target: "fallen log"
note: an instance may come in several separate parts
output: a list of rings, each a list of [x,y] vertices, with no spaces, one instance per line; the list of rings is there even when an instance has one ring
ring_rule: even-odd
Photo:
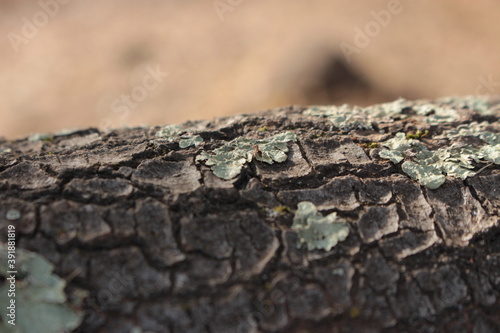
[[[342,107],[286,107],[252,115],[241,115],[209,121],[191,121],[178,126],[128,128],[106,131],[90,129],[35,136],[17,141],[0,140],[0,215],[2,276],[0,326],[6,333],[12,330],[8,292],[14,282],[16,332],[45,332],[36,315],[48,317],[54,330],[81,332],[484,332],[500,332],[500,132],[498,100],[478,98],[450,98],[433,101],[398,101],[366,108]],[[297,211],[300,203],[306,208],[308,212]]]

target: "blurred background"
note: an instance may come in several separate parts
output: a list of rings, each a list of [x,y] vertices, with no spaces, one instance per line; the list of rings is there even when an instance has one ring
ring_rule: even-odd
[[[142,125],[158,125],[242,113],[250,113],[285,105],[334,104],[348,103],[362,105],[393,100],[400,96],[410,99],[439,97],[446,95],[479,95],[500,94],[500,1],[457,1],[380,0],[365,1],[325,0],[289,1],[284,0],[156,1],[106,0],[100,1],[66,0],[0,0],[0,126],[0,136],[15,139],[37,132],[50,132],[68,128],[98,127],[103,128]]]

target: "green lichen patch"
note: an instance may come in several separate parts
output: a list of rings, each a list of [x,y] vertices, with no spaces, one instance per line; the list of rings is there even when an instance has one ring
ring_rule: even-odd
[[[442,172],[440,168],[433,165],[432,164],[428,165],[421,164],[410,161],[405,161],[402,165],[402,170],[407,174],[413,179],[420,182],[423,185],[431,189],[435,189],[441,186],[445,181],[445,177]]]
[[[291,141],[296,141],[296,135],[292,132],[283,132],[275,135],[267,139],[252,139],[241,137],[235,139],[227,143],[223,146],[214,150],[210,153],[204,151],[196,157],[196,161],[205,161],[206,165],[210,166],[215,175],[226,180],[234,178],[240,173],[242,168],[246,163],[251,162],[254,158],[259,161],[265,162],[269,164],[285,162],[287,158],[288,147],[287,143]]]
[[[178,142],[180,148],[186,148],[192,146],[196,146],[200,145],[203,141],[202,137],[198,135],[191,136],[185,135],[186,131],[181,126],[177,125],[168,125],[163,127],[156,133],[156,137],[161,141],[174,142]]]
[[[495,164],[500,164],[500,145],[496,145],[494,146],[486,146],[482,148],[481,147],[480,153],[483,154],[483,158],[486,160]]]
[[[188,137],[181,138],[179,141],[179,147],[182,148],[186,148],[192,146],[196,146],[200,145],[203,141],[203,139],[201,136],[197,135],[196,136]]]
[[[491,105],[486,97],[470,96],[466,96],[462,97],[448,97],[440,99],[437,101],[450,106],[457,108],[464,108],[477,111],[481,114],[486,115],[493,114],[493,110],[491,109]]]
[[[476,174],[472,160],[477,163],[488,161],[496,164],[500,164],[500,136],[496,133],[490,132],[483,130],[489,125],[486,123],[473,123],[469,125],[461,125],[454,129],[444,132],[439,138],[455,139],[461,136],[474,136],[480,138],[485,144],[481,146],[464,145],[456,141],[447,146],[434,151],[430,150],[421,142],[415,139],[410,139],[403,133],[397,133],[395,137],[380,144],[390,149],[382,150],[379,154],[380,157],[388,159],[397,164],[403,161],[402,166],[402,170],[412,178],[430,189],[436,189],[444,183],[446,175],[465,179]]]
[[[260,132],[265,132],[269,131],[269,126],[263,126],[259,128],[256,130]]]
[[[293,220],[292,229],[296,231],[298,235],[299,241],[298,247],[305,243],[308,249],[308,250],[321,249],[328,251],[340,242],[345,240],[349,233],[349,228],[348,228],[345,220],[338,218],[335,212],[325,216],[318,212],[316,206],[311,202],[305,201],[299,203]]]
[[[330,121],[338,128],[345,131],[349,131],[353,129],[373,129],[372,125],[367,121],[365,111],[359,107],[352,107],[346,104],[339,106],[314,106],[304,111],[304,114],[308,115],[325,117]]]
[[[7,220],[12,221],[18,220],[21,216],[21,212],[19,210],[15,209],[9,209],[6,214],[5,216]]]
[[[381,144],[386,147],[390,150],[382,150],[379,154],[380,157],[388,159],[395,163],[399,163],[407,156],[409,157],[410,151],[414,157],[420,153],[419,157],[423,157],[428,158],[430,153],[425,145],[421,142],[417,140],[413,139],[407,139],[405,133],[397,133],[395,137],[381,143]]]
[[[408,117],[402,113],[403,109],[407,108],[409,106],[409,102],[403,98],[400,98],[392,102],[379,104],[368,107],[364,109],[367,114],[373,121],[382,122],[392,122],[395,118],[402,119]]]
[[[42,333],[65,332],[73,330],[81,324],[83,317],[83,313],[68,304],[64,289],[67,283],[52,273],[54,266],[40,255],[19,248],[16,252],[16,262],[17,274],[15,284],[15,298],[9,297],[9,291],[13,290],[8,278],[0,288],[0,307],[5,310],[0,313],[0,331],[8,333],[22,333],[37,332]],[[12,318],[7,316],[7,308],[11,303],[11,299],[15,299],[15,326],[8,323]],[[7,246],[0,244],[0,261],[7,264]],[[6,264],[1,264],[0,269],[0,275],[7,277],[12,276],[7,271]],[[77,308],[81,304],[76,304]]]
[[[163,127],[156,133],[156,137],[163,139],[170,142],[176,141],[182,131],[183,131],[181,126],[177,125],[167,125]]]
[[[288,206],[280,205],[282,206],[277,206],[271,209],[280,215],[284,214],[285,213],[290,211],[290,208]]]
[[[279,216],[283,215],[289,212],[290,212],[290,208],[287,206],[285,206],[281,205],[283,206],[278,206],[271,208],[269,208],[267,207],[262,210],[268,217],[275,218]]]
[[[448,122],[455,122],[459,120],[459,116],[458,109],[465,109],[474,110],[483,115],[493,115],[495,112],[486,98],[473,96],[466,96],[464,97],[449,97],[438,100],[441,106],[437,106],[434,104],[424,103],[415,105],[411,108],[414,110],[420,115],[426,116],[426,121],[432,125],[437,125]]]
[[[471,136],[479,138],[487,144],[479,148],[470,146],[462,149],[464,150],[464,155],[468,155],[476,160],[481,159],[497,164],[500,164],[500,133],[491,132],[486,129],[491,125],[486,122],[479,123],[475,122],[470,124],[457,126],[457,127],[444,132],[439,138],[457,139],[455,138]]]
[[[36,133],[34,134],[33,134],[28,137],[28,141],[33,141],[31,142],[38,141],[45,141],[49,142],[53,140],[54,138],[54,134],[50,133]]]
[[[411,107],[419,115],[425,116],[425,121],[431,125],[438,125],[444,123],[448,123],[455,122],[459,120],[459,114],[456,108],[452,106],[437,106],[433,104],[422,104]]]
[[[486,129],[491,125],[487,122],[478,123],[476,122],[471,122],[473,123],[460,125],[455,128],[446,131],[438,138],[445,138],[452,139],[457,138],[463,136],[472,136],[477,137],[484,141],[490,145],[495,145],[500,144],[500,134],[489,131]]]
[[[330,121],[338,128],[344,131],[348,131],[356,129],[360,129],[373,130],[372,122],[391,122],[397,118],[401,119],[406,117],[406,115],[402,114],[402,110],[407,106],[408,102],[401,98],[393,102],[375,105],[370,107],[364,108],[356,106],[352,107],[346,104],[339,106],[314,106],[307,109],[303,113],[307,115],[326,117]]]
[[[429,131],[427,130],[423,131],[417,130],[416,132],[408,133],[406,133],[406,139],[420,139],[420,138],[425,136],[428,135]]]
[[[362,143],[358,144],[363,148],[370,149],[372,149],[380,147],[379,143],[377,142],[371,142],[369,143]]]
[[[494,114],[494,111],[486,98],[472,96],[447,98],[439,100],[441,104],[437,107],[435,103],[429,103],[425,101],[421,101],[416,103],[411,103],[406,100],[401,98],[389,103],[385,103],[363,108],[356,106],[350,106],[346,104],[339,106],[313,106],[302,112],[307,115],[320,116],[328,119],[337,127],[342,130],[347,131],[355,129],[365,129],[369,130],[373,129],[372,123],[387,123],[399,119],[405,119],[408,115],[403,111],[410,108],[414,113],[425,117],[425,121],[431,125],[438,125],[444,123],[455,122],[460,119],[458,109],[465,109],[474,110],[481,114],[486,115]]]

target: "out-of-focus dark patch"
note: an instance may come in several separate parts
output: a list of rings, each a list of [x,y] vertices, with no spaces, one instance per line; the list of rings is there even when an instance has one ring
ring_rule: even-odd
[[[303,93],[309,104],[325,104],[358,103],[363,100],[365,104],[382,102],[394,99],[399,97],[386,92],[382,89],[372,84],[367,78],[346,62],[343,58],[337,57],[330,57],[324,60],[322,64],[314,66],[316,71],[311,72],[311,78],[310,83],[305,86]]]

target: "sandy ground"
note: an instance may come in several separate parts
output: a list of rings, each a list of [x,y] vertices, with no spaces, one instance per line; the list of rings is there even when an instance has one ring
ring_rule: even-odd
[[[452,94],[500,94],[500,1],[440,1],[382,0],[350,2],[325,0],[291,1],[282,0],[154,1],[109,0],[94,2],[80,0],[0,1],[0,69],[0,136],[18,138],[34,132],[44,132],[77,127],[119,127],[129,125],[177,123],[190,119],[209,119],[216,116],[250,112],[292,104],[352,103],[361,105],[391,100],[400,96],[408,98],[430,98]]]

